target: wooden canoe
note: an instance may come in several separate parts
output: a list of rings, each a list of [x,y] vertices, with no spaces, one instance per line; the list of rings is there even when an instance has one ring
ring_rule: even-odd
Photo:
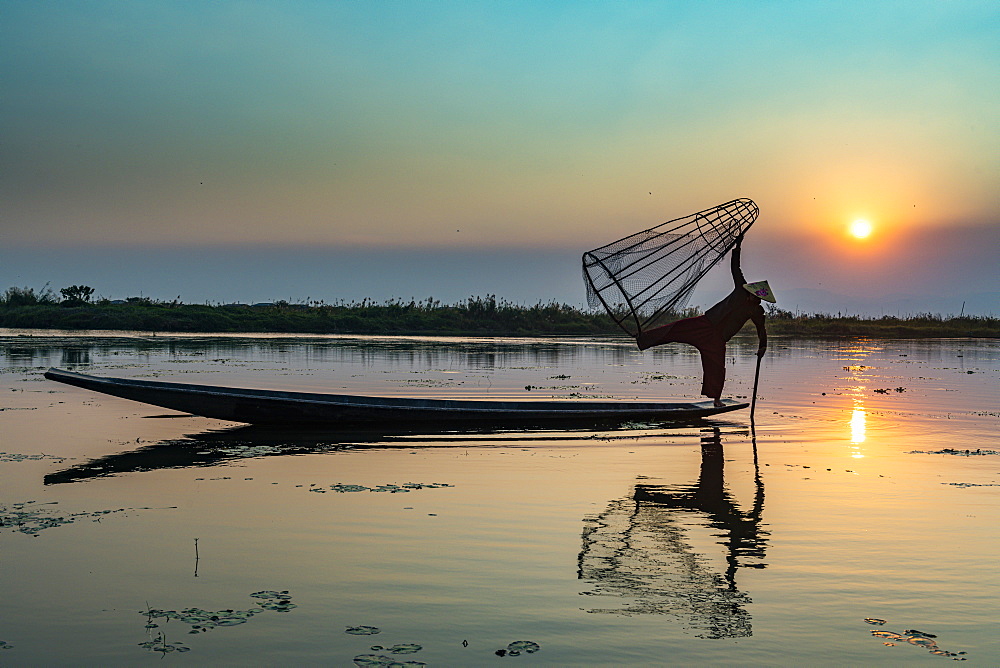
[[[91,376],[50,367],[44,378],[110,395],[208,418],[251,424],[389,424],[471,422],[513,422],[534,423],[555,420],[601,420],[610,419],[668,421],[689,420],[745,408],[749,405],[728,399],[723,407],[714,407],[712,401],[655,403],[649,402],[567,401],[497,401],[400,398],[276,391]]]

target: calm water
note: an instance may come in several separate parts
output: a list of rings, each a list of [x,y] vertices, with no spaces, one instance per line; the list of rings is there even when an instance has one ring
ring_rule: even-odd
[[[1000,340],[773,342],[762,368],[754,434],[745,411],[687,425],[628,424],[563,430],[451,431],[293,431],[254,429],[165,411],[45,381],[40,374],[51,365],[102,375],[266,388],[402,396],[543,399],[698,398],[699,358],[680,348],[639,353],[628,342],[575,339],[476,339],[61,336],[0,331],[0,665],[355,665],[489,666],[758,665],[923,665],[963,658],[981,665],[1000,665],[1000,539]],[[727,396],[751,394],[755,340],[732,345]]]

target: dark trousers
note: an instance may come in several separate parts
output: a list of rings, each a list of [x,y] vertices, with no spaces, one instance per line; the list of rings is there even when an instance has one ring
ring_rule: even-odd
[[[636,338],[639,349],[644,350],[654,346],[675,342],[689,344],[700,350],[703,372],[702,394],[715,399],[720,399],[725,379],[725,341],[714,324],[705,315],[678,321],[640,333]]]

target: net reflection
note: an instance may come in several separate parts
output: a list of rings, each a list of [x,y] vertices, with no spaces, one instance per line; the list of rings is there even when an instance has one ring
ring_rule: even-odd
[[[754,495],[751,509],[743,511],[725,484],[723,450],[718,427],[701,437],[702,462],[697,483],[665,486],[638,483],[629,497],[611,502],[603,514],[585,521],[577,576],[594,584],[587,595],[623,598],[621,607],[590,609],[592,613],[672,615],[682,621],[701,638],[749,637],[752,633],[749,611],[750,597],[736,586],[738,568],[763,568],[768,533],[762,523],[764,489],[754,453]],[[725,548],[725,568],[722,572],[694,547],[691,532],[698,527],[708,528]]]

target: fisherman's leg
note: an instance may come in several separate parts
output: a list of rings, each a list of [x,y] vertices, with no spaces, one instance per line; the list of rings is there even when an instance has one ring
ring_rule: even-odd
[[[692,337],[697,338],[697,331],[703,326],[699,318],[687,318],[655,328],[641,332],[635,337],[639,350],[645,350],[651,347],[668,343],[692,343]]]
[[[703,377],[702,394],[713,399],[716,407],[722,407],[721,396],[725,380],[725,343],[720,340],[708,341],[699,346],[703,370]]]
[[[677,323],[671,323],[666,325],[641,332],[636,337],[636,343],[641,352],[651,347],[677,341],[672,335],[672,331]]]

